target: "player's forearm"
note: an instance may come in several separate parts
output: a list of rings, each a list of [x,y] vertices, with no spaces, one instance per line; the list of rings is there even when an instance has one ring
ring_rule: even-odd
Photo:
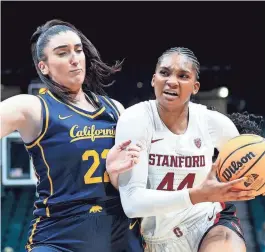
[[[119,189],[118,186],[118,174],[114,173],[109,173],[109,177],[112,185],[118,190]]]
[[[123,208],[127,216],[131,218],[140,217],[145,217],[154,216],[162,214],[180,210],[185,209],[192,206],[188,190],[174,191],[159,191],[150,189],[140,188],[132,188],[128,190],[123,190],[125,189],[120,187],[120,192]]]
[[[200,187],[196,186],[198,187],[191,188],[189,191],[189,193],[190,199],[192,204],[202,203],[203,202],[207,202],[207,196],[203,194],[201,190],[200,191]]]

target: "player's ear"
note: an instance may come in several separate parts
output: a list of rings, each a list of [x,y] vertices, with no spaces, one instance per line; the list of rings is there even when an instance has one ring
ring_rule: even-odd
[[[43,62],[45,61],[40,61],[38,64],[38,68],[39,68],[43,75],[47,75],[49,73],[49,69],[48,66]]]
[[[151,86],[154,87],[155,75],[154,73],[151,81]]]
[[[193,90],[192,94],[195,95],[197,94],[200,88],[200,83],[197,81],[196,81],[193,86]]]

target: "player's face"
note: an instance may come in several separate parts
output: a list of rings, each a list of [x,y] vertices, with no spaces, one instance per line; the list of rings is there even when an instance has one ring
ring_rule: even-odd
[[[157,101],[158,100],[159,104],[166,108],[173,109],[182,106],[187,103],[190,99],[191,94],[195,94],[198,92],[200,85],[198,81],[196,81],[196,72],[192,65],[192,62],[185,56],[181,55],[177,53],[173,53],[165,56],[162,60],[160,64],[157,68],[155,73],[152,79],[152,85],[154,88]]]
[[[82,85],[84,81],[86,70],[86,62],[84,52],[83,52],[81,40],[77,34],[71,31],[65,31],[67,32],[62,32],[52,37],[48,43],[44,50],[47,60],[39,62],[39,67],[43,73],[49,75],[50,78],[59,84],[64,86],[74,91],[79,90]]]

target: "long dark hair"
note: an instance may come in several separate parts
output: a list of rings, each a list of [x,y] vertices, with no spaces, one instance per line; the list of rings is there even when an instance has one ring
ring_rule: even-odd
[[[41,60],[45,61],[46,59],[44,52],[44,50],[51,37],[61,32],[72,31],[76,33],[80,37],[83,47],[84,52],[86,59],[86,74],[85,79],[83,85],[83,89],[89,96],[93,103],[97,104],[94,97],[90,91],[99,94],[105,95],[103,88],[111,85],[113,82],[106,84],[103,83],[104,80],[111,75],[121,70],[122,62],[116,61],[114,66],[110,66],[102,61],[98,52],[94,45],[87,39],[85,35],[71,24],[60,20],[55,19],[47,22],[43,25],[37,28],[31,38],[31,51],[34,64],[40,79],[47,86],[50,91],[62,101],[66,103],[75,102],[75,99],[70,95],[75,94],[70,89],[59,84],[52,80],[49,76],[43,75],[38,66],[38,64]]]

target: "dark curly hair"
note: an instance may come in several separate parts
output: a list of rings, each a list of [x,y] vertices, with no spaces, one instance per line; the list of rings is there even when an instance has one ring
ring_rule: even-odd
[[[246,111],[242,112],[244,113],[238,113],[238,112],[230,114],[226,114],[226,115],[235,125],[240,134],[253,134],[257,135],[262,136],[264,135],[263,130],[264,119],[263,116],[255,115],[256,114],[251,114]],[[207,106],[207,109],[215,111],[218,111],[215,107],[211,106]]]
[[[263,128],[264,121],[263,117],[258,115],[252,114],[250,114],[246,111],[242,113],[235,112],[237,113],[227,114],[225,115],[233,122],[237,129],[240,135],[241,134],[253,134],[258,135],[264,137]],[[213,158],[213,162],[215,162],[219,152],[215,148]],[[218,111],[215,107],[211,106],[207,106],[207,109],[215,111]]]
[[[258,135],[263,136],[263,128],[264,120],[262,116],[259,116],[254,114],[250,114],[246,111],[242,113],[233,113],[230,115],[226,115],[230,118],[237,128],[240,134],[254,134]]]

